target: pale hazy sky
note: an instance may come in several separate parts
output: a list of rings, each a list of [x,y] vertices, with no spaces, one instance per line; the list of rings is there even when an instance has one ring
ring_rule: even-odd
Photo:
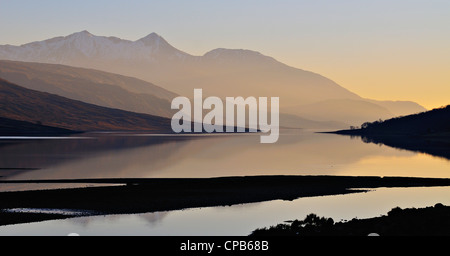
[[[309,0],[229,0],[225,1],[203,0],[126,1],[122,0],[79,0],[75,1],[59,0],[0,0],[0,44],[18,45],[87,30],[95,35],[114,36],[134,41],[155,31],[175,47],[190,54],[201,55],[215,48],[235,48],[256,50],[291,66],[322,74],[363,97],[386,100],[413,100],[429,108],[450,104],[450,0]]]

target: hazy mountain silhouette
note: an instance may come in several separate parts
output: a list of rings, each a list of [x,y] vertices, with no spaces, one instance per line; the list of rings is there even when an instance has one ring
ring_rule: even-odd
[[[106,107],[167,117],[171,117],[174,113],[170,108],[170,102],[177,95],[150,83],[137,79],[95,70],[71,67],[62,65],[35,63],[8,61],[0,61],[0,77],[6,80],[24,87],[30,89],[54,94],[68,98]]]
[[[30,90],[0,79],[0,117],[60,128],[78,131],[109,131],[113,130],[132,131],[171,131],[170,124],[170,119],[145,114],[141,114],[98,106],[66,98],[52,94]]]
[[[367,122],[361,125],[361,129],[343,130],[334,132],[340,134],[361,136],[363,141],[371,143],[381,143],[389,146],[427,153],[438,156],[444,157],[450,160],[450,104],[449,106],[408,116],[393,118],[385,121]]]
[[[295,115],[280,113],[280,127],[285,128],[296,128],[319,129],[323,129],[327,130],[334,129],[343,129],[350,126],[347,123],[335,121],[317,121],[305,118]]]
[[[350,120],[347,122],[351,124],[354,123],[358,124],[369,120],[374,121],[372,120],[385,119],[395,115],[386,108],[371,102],[363,100],[347,99],[332,99],[323,101],[315,103],[292,107],[281,111],[288,113],[296,113],[300,116],[311,119],[322,121],[330,120],[330,110],[333,114],[333,120]]]
[[[318,121],[326,121],[330,120],[330,112],[333,113],[333,120],[342,120],[341,125],[346,120],[347,124],[360,124],[369,120],[373,121],[381,119],[388,119],[394,117],[408,115],[412,113],[419,113],[427,110],[414,102],[404,101],[379,101],[367,99],[330,99],[310,104],[304,104],[281,109],[281,112],[293,114],[300,116],[304,118],[311,119]]]
[[[364,99],[327,78],[315,73],[287,66],[270,57],[254,51],[246,50],[216,49],[201,56],[194,56],[179,50],[172,46],[160,36],[154,33],[136,41],[125,40],[114,37],[95,36],[86,31],[82,31],[65,37],[59,37],[39,42],[35,42],[19,46],[0,46],[0,59],[36,62],[61,64],[96,69],[134,77],[154,83],[166,89],[183,96],[192,97],[194,88],[203,88],[205,97],[213,95],[221,97],[232,96],[276,96],[280,97],[281,109],[292,109],[291,115],[301,115],[296,108],[302,105],[314,104],[331,100],[349,100],[365,102],[368,104],[359,104],[359,108],[345,108],[345,112],[331,103],[322,107],[320,119],[328,121],[337,121],[355,125],[362,120],[371,121],[381,118],[394,117],[400,108],[403,115],[425,111],[423,107],[411,102],[382,102]],[[379,105],[380,113],[377,114],[375,105]],[[316,120],[314,116],[304,118]]]
[[[408,115],[421,112],[426,111],[426,109],[414,102],[408,101],[379,101],[375,100],[365,99],[365,101],[376,104],[385,108],[389,110],[394,116],[395,117]]]

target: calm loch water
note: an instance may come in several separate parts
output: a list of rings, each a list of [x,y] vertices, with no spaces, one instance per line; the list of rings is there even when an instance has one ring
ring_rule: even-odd
[[[302,130],[283,130],[277,144],[260,144],[258,134],[177,136],[137,134],[86,134],[82,136],[62,138],[0,138],[0,179],[58,179],[103,178],[201,177],[257,175],[340,175],[363,176],[402,176],[450,178],[450,161],[439,157],[363,142],[357,138],[328,134],[320,134]],[[291,202],[275,201],[226,207],[216,207],[144,214],[88,217],[0,227],[0,235],[62,235],[74,232],[88,235],[247,235],[255,228],[277,224],[289,219],[302,218],[312,212],[338,220],[343,219],[380,216],[395,206],[412,207],[431,206],[438,202],[450,205],[450,188],[391,188],[349,195],[303,198]],[[0,184],[0,191],[49,188],[49,185]]]

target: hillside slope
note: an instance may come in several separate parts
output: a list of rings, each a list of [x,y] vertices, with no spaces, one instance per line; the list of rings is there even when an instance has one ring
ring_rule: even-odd
[[[419,152],[450,159],[450,104],[449,106],[417,114],[390,119],[383,122],[378,121],[371,123],[367,122],[363,124],[361,129],[344,130],[333,132],[338,134],[354,136],[360,136],[363,141],[368,143],[383,144],[391,147],[410,150],[410,151]]]
[[[110,131],[114,130],[119,131],[171,131],[170,124],[170,119],[145,114],[141,114],[98,106],[78,101],[47,93],[27,89],[4,80],[0,78],[0,117],[60,128],[78,131]]]
[[[150,83],[134,78],[90,69],[78,68],[61,65],[12,61],[0,61],[0,77],[6,80],[24,87],[30,89],[49,93],[80,101],[110,108],[115,108],[139,113],[143,113],[167,117],[171,117],[173,113],[170,108],[170,103],[176,94]]]
[[[364,123],[360,129],[339,131],[337,132],[343,134],[368,135],[393,135],[416,136],[450,136],[450,104],[448,106],[412,115],[394,118],[381,122]]]

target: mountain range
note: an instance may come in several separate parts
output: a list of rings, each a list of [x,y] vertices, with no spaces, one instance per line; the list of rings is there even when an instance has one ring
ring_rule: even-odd
[[[170,109],[164,107],[165,101],[147,105],[143,102],[158,102],[154,97],[150,100],[144,97],[154,96],[163,100],[168,100],[175,95],[193,97],[193,88],[202,88],[205,97],[210,96],[226,97],[231,96],[251,96],[280,97],[280,111],[293,119],[279,118],[294,126],[303,126],[294,120],[307,120],[315,122],[337,122],[347,125],[358,125],[364,122],[421,112],[427,110],[414,102],[386,101],[378,101],[363,98],[321,75],[285,65],[273,58],[251,50],[218,48],[200,56],[195,56],[177,49],[156,33],[152,33],[145,37],[135,41],[125,40],[115,37],[96,36],[84,30],[70,35],[16,46],[6,45],[0,46],[0,59],[12,61],[58,64],[58,68],[54,66],[43,66],[47,75],[46,79],[39,76],[32,77],[26,70],[27,77],[19,79],[8,73],[18,73],[17,69],[6,71],[0,64],[0,76],[24,86],[36,84],[33,80],[51,80],[57,74],[50,74],[64,65],[66,79],[72,75],[85,80],[88,72],[100,74],[86,69],[92,69],[113,73],[105,76],[114,77],[114,81],[88,78],[98,86],[107,84],[116,86],[117,92],[108,94],[103,99],[99,99],[103,93],[100,89],[91,95],[81,92],[66,92],[64,96],[108,107],[115,107],[131,111],[170,116]],[[120,99],[124,106],[116,105],[120,100],[113,98],[130,93],[138,94],[144,98],[135,102],[133,107],[125,100]],[[56,93],[58,89],[41,86],[41,90]],[[84,68],[84,73],[70,70],[67,66]],[[27,69],[41,69],[28,63]],[[88,95],[97,99],[86,100]],[[58,81],[51,83],[59,83],[62,79],[54,78]],[[128,90],[126,94],[118,89]]]

